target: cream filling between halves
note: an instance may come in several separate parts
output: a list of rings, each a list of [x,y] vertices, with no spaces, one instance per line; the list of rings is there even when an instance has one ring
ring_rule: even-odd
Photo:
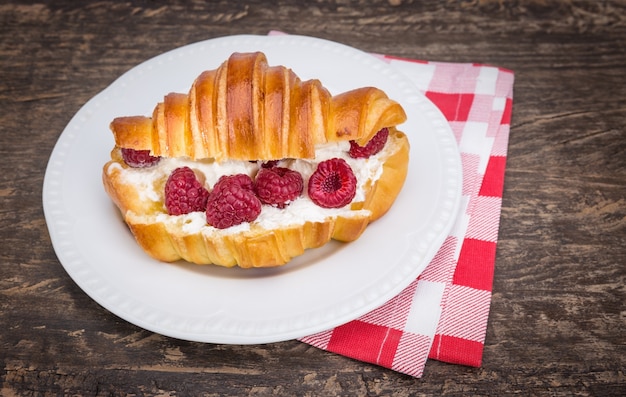
[[[188,166],[204,180],[204,185],[210,192],[213,186],[222,175],[246,174],[254,178],[260,167],[260,162],[235,161],[217,162],[210,159],[204,160],[193,160],[186,158],[162,158],[157,165],[147,168],[124,168],[118,163],[112,163],[107,170],[109,174],[117,169],[121,172],[122,182],[138,191],[140,200],[149,207],[159,204],[163,211],[152,214],[143,214],[129,213],[125,215],[129,221],[146,224],[160,222],[164,223],[168,228],[176,228],[187,234],[202,233],[207,235],[241,233],[257,227],[269,230],[284,227],[304,224],[308,222],[322,222],[329,218],[340,216],[346,217],[361,216],[369,216],[370,210],[350,210],[350,204],[364,201],[366,193],[365,189],[379,179],[382,174],[384,161],[398,150],[398,141],[390,138],[379,153],[364,159],[355,159],[348,156],[349,142],[343,142],[321,145],[316,150],[316,157],[312,159],[283,159],[278,162],[278,166],[289,168],[302,174],[304,190],[301,196],[282,209],[263,204],[261,213],[256,220],[250,223],[246,222],[224,229],[218,229],[207,224],[205,212],[194,212],[189,214],[173,216],[168,214],[164,207],[163,188],[170,173],[178,167]],[[308,179],[317,168],[317,164],[330,158],[342,158],[350,165],[357,179],[356,195],[351,203],[341,208],[323,208],[312,202],[307,193]]]

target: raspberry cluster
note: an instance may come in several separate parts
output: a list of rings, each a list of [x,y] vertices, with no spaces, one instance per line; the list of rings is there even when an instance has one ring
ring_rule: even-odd
[[[179,215],[194,212],[205,212],[207,223],[219,229],[223,229],[246,222],[253,222],[259,215],[264,204],[282,209],[301,196],[304,189],[304,183],[301,173],[278,165],[278,160],[263,162],[254,180],[245,174],[222,176],[214,186],[211,192],[204,188],[194,172],[188,167],[178,168],[171,173],[165,185],[165,204],[169,215]],[[349,164],[341,158],[332,158],[325,161],[320,162],[308,181],[307,192],[311,200],[317,205],[324,208],[340,208],[349,204],[356,195],[357,179]],[[387,128],[383,128],[363,147],[351,140],[349,154],[352,158],[366,158],[379,152],[384,146],[388,138],[389,132]],[[156,164],[161,158],[150,156],[149,151],[123,150],[124,159],[130,167],[146,167]]]

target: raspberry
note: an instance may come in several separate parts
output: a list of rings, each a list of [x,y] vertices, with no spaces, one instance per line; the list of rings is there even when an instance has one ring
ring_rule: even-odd
[[[311,175],[308,185],[308,192],[309,196],[314,203],[321,207],[328,208],[339,208],[344,206],[351,202],[356,193],[356,188],[357,180],[351,168],[345,160],[338,158],[333,158],[319,163],[315,172]]]
[[[197,179],[194,172],[188,167],[181,167],[174,170],[169,176],[165,186],[165,205],[169,215],[180,215],[198,211],[204,211],[209,194],[207,190],[201,184]]]
[[[261,168],[258,173],[255,180],[255,191],[262,203],[272,205],[281,208],[285,208],[289,202],[294,200],[299,197],[303,190],[303,180],[301,174],[296,171],[282,167],[271,167],[269,168]]]
[[[270,168],[274,167],[278,164],[279,160],[268,160],[270,161],[263,162],[261,165],[262,168]]]
[[[154,165],[160,161],[160,157],[156,157],[151,155],[149,150],[138,150],[126,148],[122,148],[121,151],[123,159],[128,166],[135,168],[145,168]]]
[[[353,140],[350,141],[350,148],[349,153],[350,157],[355,158],[366,158],[377,153],[381,151],[385,144],[388,138],[389,133],[388,128],[382,128],[369,140],[365,146],[360,146]]]
[[[215,185],[207,202],[206,211],[206,219],[209,224],[219,229],[223,229],[246,222],[252,222],[257,218],[261,211],[261,202],[255,194],[253,190],[253,181],[248,175],[242,174],[227,176],[222,176]]]
[[[248,190],[253,190],[254,184],[252,180],[248,175],[244,174],[237,174],[233,175],[225,175],[221,176],[214,186],[213,189],[214,192],[222,188],[227,186],[234,185],[243,189]]]

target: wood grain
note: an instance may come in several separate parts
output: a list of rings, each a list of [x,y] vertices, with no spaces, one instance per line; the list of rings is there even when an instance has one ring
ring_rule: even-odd
[[[53,2],[7,1],[0,5],[0,236],[3,242],[0,251],[0,396],[92,395],[296,396],[533,395],[609,396],[626,394],[626,288],[626,1],[526,0],[506,1],[320,1],[304,3],[295,0],[232,2],[172,1],[80,2],[61,0]],[[272,29],[330,39],[369,51],[426,60],[493,64],[515,71],[514,105],[491,310],[482,368],[470,368],[429,361],[421,380],[319,350],[295,341],[263,345],[237,346],[193,343],[159,336],[123,321],[99,306],[75,285],[59,263],[50,242],[41,205],[42,183],[48,158],[63,128],[81,106],[131,67],[165,51],[196,41],[232,34],[265,34]]]

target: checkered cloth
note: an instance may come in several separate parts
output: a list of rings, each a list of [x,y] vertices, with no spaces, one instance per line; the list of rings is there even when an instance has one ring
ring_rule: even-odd
[[[379,308],[353,321],[330,330],[299,339],[304,342],[319,348],[378,365],[416,377],[421,377],[428,357],[445,362],[480,367],[489,311],[511,114],[514,76],[512,71],[486,65],[443,63],[410,60],[378,55],[382,59],[408,76],[441,111],[449,122],[457,140],[461,154],[463,169],[462,205],[453,229],[432,261],[418,278],[397,296]]]

